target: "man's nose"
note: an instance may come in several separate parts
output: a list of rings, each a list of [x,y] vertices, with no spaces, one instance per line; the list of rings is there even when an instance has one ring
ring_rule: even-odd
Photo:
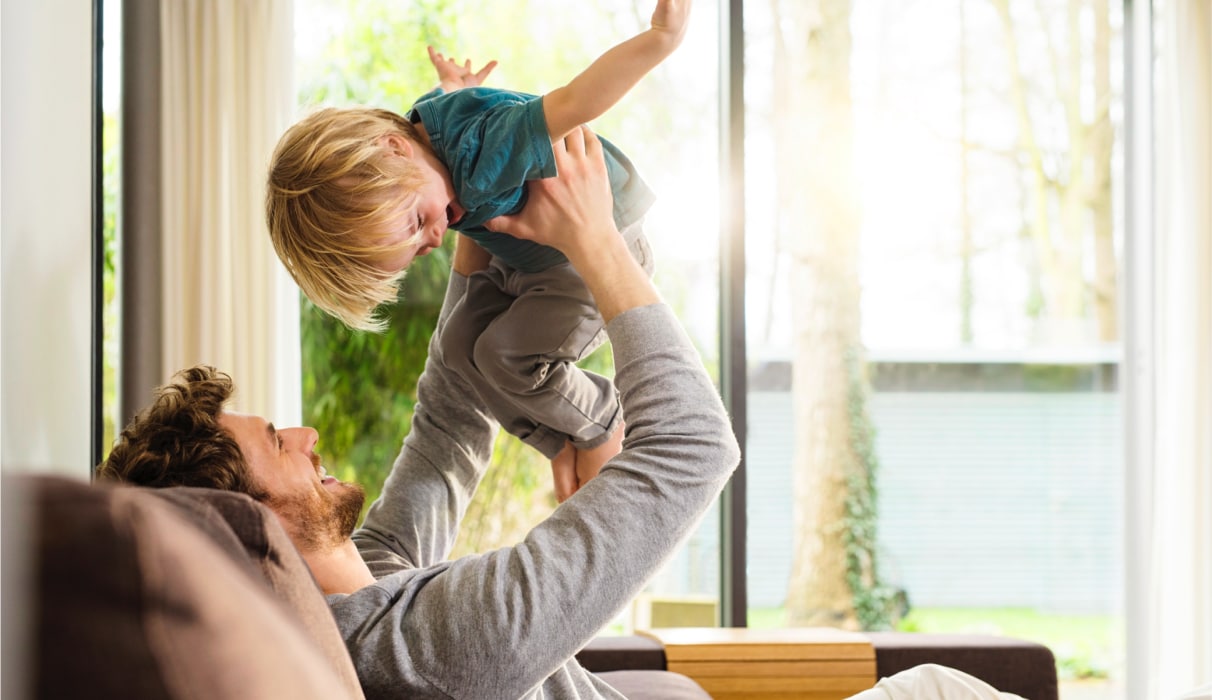
[[[288,434],[288,439],[292,447],[305,451],[310,452],[314,447],[318,441],[318,432],[313,428],[304,426],[300,427],[292,428],[281,431]]]

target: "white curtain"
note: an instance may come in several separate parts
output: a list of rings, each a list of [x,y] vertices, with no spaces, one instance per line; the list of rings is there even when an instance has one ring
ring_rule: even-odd
[[[294,116],[292,0],[161,0],[163,204],[163,375],[202,361],[233,374],[236,385],[235,409],[265,416],[281,424],[296,425],[300,421],[299,293],[274,254],[266,228],[263,202],[266,170],[273,147]]]
[[[1151,698],[1167,700],[1212,680],[1212,4],[1207,0],[1167,0],[1156,3],[1154,123],[1154,222],[1150,290],[1153,359],[1149,366],[1153,410],[1148,492],[1144,535],[1149,559],[1144,602],[1148,658],[1129,661],[1143,664]]]

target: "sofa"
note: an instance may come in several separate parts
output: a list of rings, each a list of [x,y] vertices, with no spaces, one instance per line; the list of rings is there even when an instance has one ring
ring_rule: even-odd
[[[5,476],[3,491],[5,574],[3,619],[5,624],[4,697],[54,698],[326,698],[363,698],[356,673],[321,591],[271,510],[242,494],[198,488],[150,489],[83,482],[57,476]],[[620,668],[600,675],[632,699],[699,700],[710,697],[691,679],[667,671]]]
[[[195,488],[152,489],[89,483],[60,477],[20,475],[3,480],[4,624],[3,697],[63,698],[362,698],[356,674],[325,600],[305,564],[271,511],[242,494]],[[996,637],[870,633],[879,678],[922,663],[949,665],[1030,700],[1057,700],[1053,654],[1041,645]],[[664,650],[653,638],[628,636],[596,638],[577,655],[582,664],[632,699],[699,700],[710,697],[693,679],[666,670]]]

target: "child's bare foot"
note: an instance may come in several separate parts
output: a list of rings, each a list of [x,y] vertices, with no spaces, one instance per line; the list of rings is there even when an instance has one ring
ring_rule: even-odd
[[[618,427],[608,440],[593,448],[587,450],[575,449],[575,462],[576,484],[578,489],[592,479],[597,476],[604,464],[616,455],[621,452],[624,433],[624,424],[621,420]]]
[[[562,503],[577,490],[576,455],[576,450],[571,442],[566,442],[564,447],[551,461],[554,489],[558,504]]]

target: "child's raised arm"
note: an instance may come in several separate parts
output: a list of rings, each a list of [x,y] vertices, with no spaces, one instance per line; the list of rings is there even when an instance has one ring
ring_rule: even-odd
[[[649,29],[607,51],[568,84],[552,91],[543,97],[543,109],[552,143],[561,140],[575,127],[599,117],[620,100],[640,79],[669,55],[680,45],[687,26],[691,0],[658,0]]]

